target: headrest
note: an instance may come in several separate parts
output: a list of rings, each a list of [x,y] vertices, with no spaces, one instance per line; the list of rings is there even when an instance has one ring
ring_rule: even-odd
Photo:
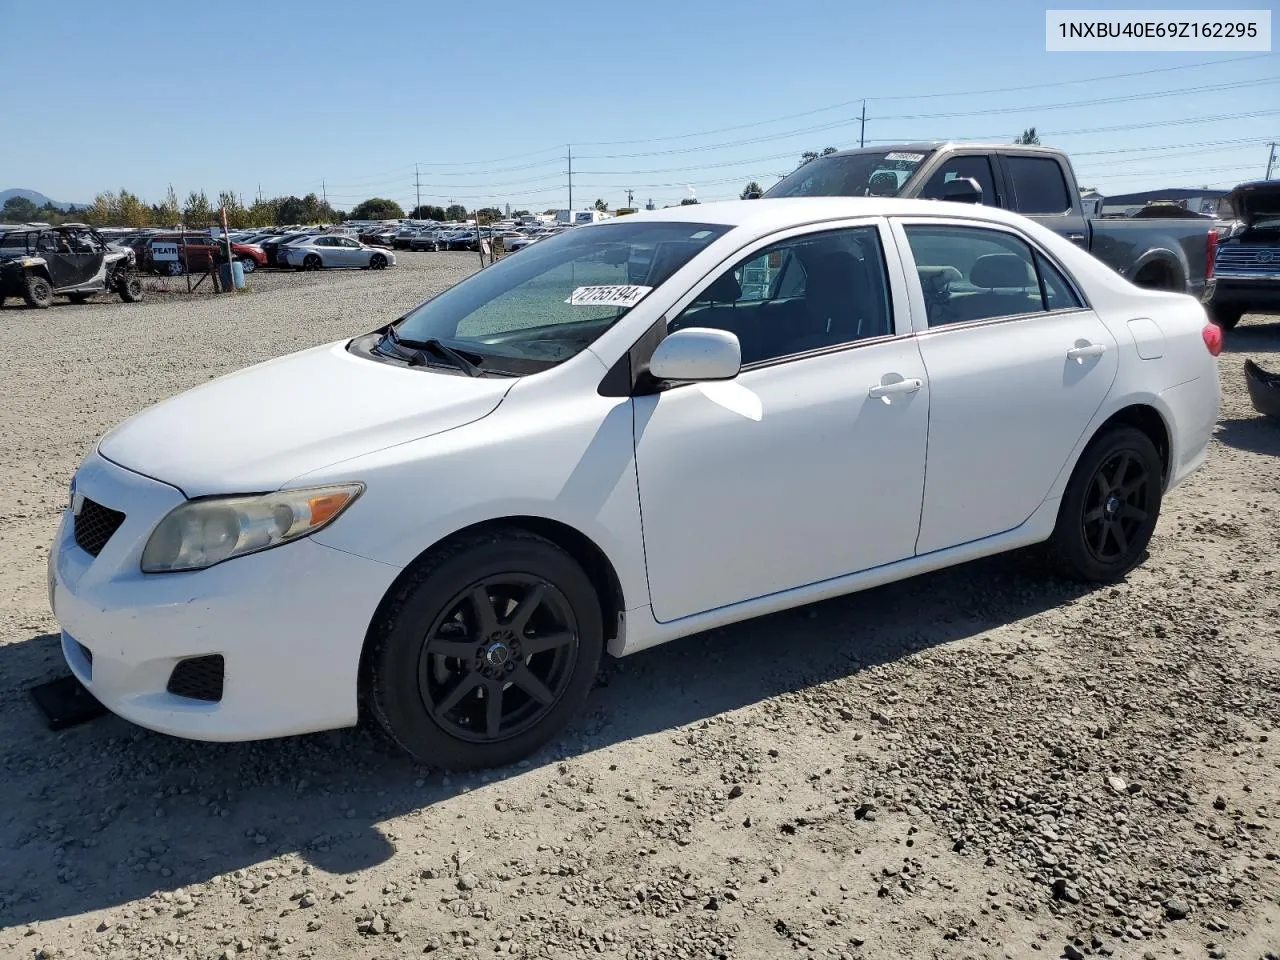
[[[971,283],[976,286],[986,288],[1023,288],[1037,285],[1036,280],[1027,261],[1015,254],[991,254],[979,257],[972,266],[969,277]]]
[[[728,271],[718,278],[698,296],[698,302],[736,302],[742,295],[741,285],[732,271]]]
[[[963,276],[959,269],[950,265],[918,265],[917,272],[923,287],[938,289],[949,283],[962,280]]]

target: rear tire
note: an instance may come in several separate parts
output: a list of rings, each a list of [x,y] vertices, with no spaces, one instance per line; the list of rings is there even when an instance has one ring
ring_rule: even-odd
[[[31,307],[41,309],[50,307],[53,300],[53,292],[49,281],[37,275],[30,275],[25,278],[23,297],[24,301]]]
[[[1131,426],[1115,426],[1096,436],[1083,453],[1072,474],[1061,503],[1056,527],[1049,543],[1050,557],[1061,571],[1072,578],[1095,583],[1106,583],[1120,580],[1141,562],[1158,520],[1164,485],[1164,467],[1155,445],[1145,433]]]
[[[1244,308],[1215,305],[1210,304],[1209,311],[1212,321],[1225,331],[1233,330],[1244,316]]]
[[[246,275],[253,273],[257,267],[257,262],[251,257],[244,257],[239,260]]]
[[[601,606],[591,580],[574,559],[549,540],[517,529],[478,534],[449,545],[427,556],[386,601],[373,626],[366,655],[368,703],[378,722],[402,748],[424,764],[457,770],[503,766],[528,756],[553,738],[566,725],[593,685],[604,646]]]

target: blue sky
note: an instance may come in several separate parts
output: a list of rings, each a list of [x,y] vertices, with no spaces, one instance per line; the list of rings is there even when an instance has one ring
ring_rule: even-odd
[[[1280,139],[1280,81],[1280,53],[1046,53],[1043,5],[1014,2],[705,2],[426,2],[315,0],[309,3],[126,5],[67,0],[53,5],[0,0],[0,20],[8,37],[39,37],[35,44],[4,43],[0,62],[7,77],[0,187],[31,187],[59,200],[88,201],[100,190],[127,188],[155,202],[171,182],[177,191],[232,189],[246,198],[325,190],[336,208],[379,194],[412,205],[417,161],[424,202],[551,208],[567,203],[566,146],[573,145],[575,207],[600,197],[623,206],[630,186],[637,202],[675,203],[692,186],[701,200],[734,195],[752,178],[768,187],[808,149],[857,146],[861,97],[867,97],[867,142],[946,137],[1010,139],[1028,125],[1071,154],[1082,182],[1111,194],[1164,186],[1229,185],[1264,174],[1268,140]]]

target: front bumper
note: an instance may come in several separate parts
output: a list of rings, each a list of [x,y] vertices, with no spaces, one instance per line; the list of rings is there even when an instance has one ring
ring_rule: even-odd
[[[76,544],[70,510],[65,512],[49,557],[50,602],[62,629],[63,654],[73,673],[111,712],[156,731],[202,740],[253,740],[349,726],[357,721],[357,672],[365,633],[376,606],[399,572],[395,567],[354,556],[307,539],[228,561],[203,571],[147,575],[140,572],[140,555],[155,524],[184,498],[178,489],[121,468],[94,452],[76,476],[76,493],[125,513],[125,520],[95,558]],[[215,703],[178,696],[166,690],[173,668],[184,658],[222,654],[224,664],[222,699]]]
[[[1220,275],[1215,278],[1215,284],[1210,300],[1212,304],[1220,306],[1238,306],[1246,309],[1273,310],[1280,309],[1280,271],[1274,275],[1254,276],[1237,278],[1229,275]]]

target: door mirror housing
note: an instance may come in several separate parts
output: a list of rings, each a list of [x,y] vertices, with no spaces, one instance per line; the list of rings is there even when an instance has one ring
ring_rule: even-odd
[[[734,333],[718,329],[691,327],[673,332],[664,338],[655,349],[648,365],[648,372],[651,377],[660,380],[693,382],[731,380],[740,372],[742,362],[740,342]]]
[[[981,204],[983,192],[981,186],[976,179],[969,177],[960,177],[952,180],[943,185],[941,200],[953,202]]]

